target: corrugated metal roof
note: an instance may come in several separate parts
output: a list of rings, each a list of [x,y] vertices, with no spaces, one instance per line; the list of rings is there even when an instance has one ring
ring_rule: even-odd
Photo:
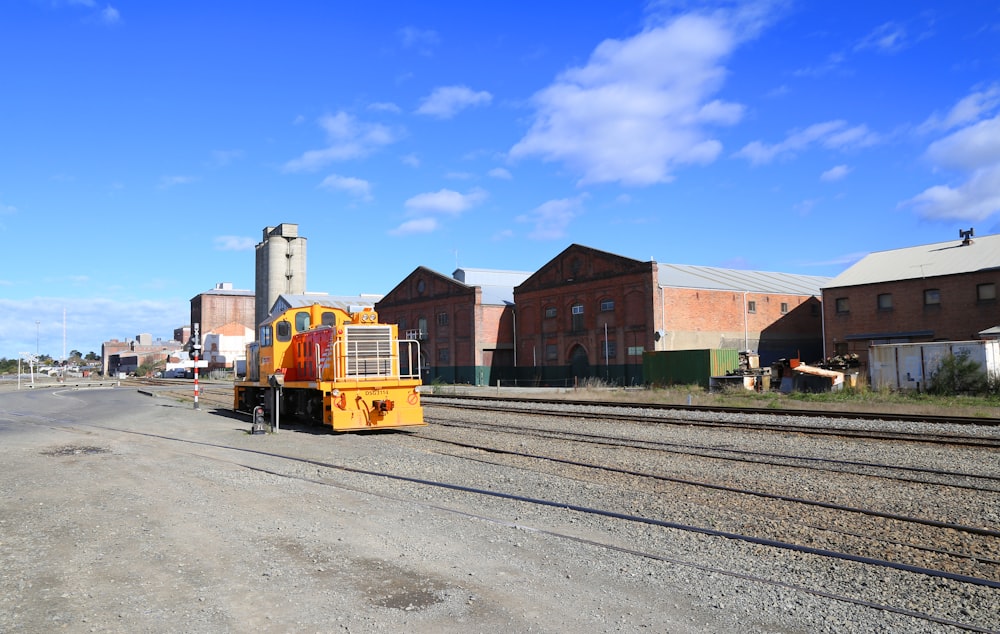
[[[452,278],[469,286],[495,286],[504,287],[508,286],[512,288],[522,283],[533,274],[531,272],[467,268],[462,267],[454,270]]]
[[[660,286],[682,288],[741,291],[795,295],[816,296],[822,294],[820,290],[831,278],[827,277],[775,272],[764,272],[690,265],[668,264],[658,263],[658,275]]]
[[[871,253],[830,281],[824,288],[834,288],[911,279],[916,279],[967,273],[1000,268],[1000,234],[972,238],[971,244],[963,245],[960,237],[950,241]]]
[[[485,305],[510,305],[514,304],[513,295],[513,289],[531,276],[532,272],[484,269],[463,268],[455,269],[453,277],[456,281],[471,287],[479,286],[481,290],[481,302]]]
[[[268,318],[265,322],[273,320],[277,309],[281,311],[291,308],[300,308],[307,307],[317,304],[321,306],[336,308],[348,311],[351,306],[373,307],[377,296],[366,295],[360,296],[335,296],[311,293],[312,294],[281,294],[272,307]]]

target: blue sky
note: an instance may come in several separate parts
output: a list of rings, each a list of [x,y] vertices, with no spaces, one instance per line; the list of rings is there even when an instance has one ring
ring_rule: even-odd
[[[38,350],[59,359],[65,349],[99,352],[102,341],[148,332],[165,339],[189,319],[190,298],[222,282],[253,289],[255,248],[265,226],[295,222],[308,241],[308,289],[335,294],[386,293],[418,265],[449,274],[458,266],[534,271],[573,242],[642,260],[833,276],[870,251],[957,239],[959,229],[973,227],[979,236],[1000,231],[1000,5],[989,1],[935,2],[509,2],[157,2],[77,0],[5,0],[0,15],[0,233],[5,251],[0,276],[0,358]]]

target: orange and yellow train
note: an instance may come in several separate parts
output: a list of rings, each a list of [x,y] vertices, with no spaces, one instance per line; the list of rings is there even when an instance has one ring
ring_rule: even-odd
[[[399,339],[396,325],[379,323],[378,315],[371,306],[354,306],[332,301],[287,309],[273,314],[259,326],[257,341],[247,346],[246,375],[234,388],[234,409],[251,413],[260,405],[274,417],[275,409],[280,417],[289,414],[327,424],[336,432],[425,425],[418,387],[421,383],[419,342]]]

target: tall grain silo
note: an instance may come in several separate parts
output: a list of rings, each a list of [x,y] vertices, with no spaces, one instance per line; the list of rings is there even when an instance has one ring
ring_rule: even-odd
[[[263,241],[256,246],[255,319],[257,326],[267,318],[270,309],[280,294],[304,294],[306,287],[306,238],[298,236],[298,224],[282,223],[275,227],[266,227],[263,231]]]

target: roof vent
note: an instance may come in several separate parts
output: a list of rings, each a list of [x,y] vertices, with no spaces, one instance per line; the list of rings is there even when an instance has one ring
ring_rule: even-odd
[[[967,231],[963,230],[959,230],[959,236],[963,239],[962,244],[963,246],[967,246],[973,243],[972,237],[974,236],[974,228],[969,227],[971,228]]]

